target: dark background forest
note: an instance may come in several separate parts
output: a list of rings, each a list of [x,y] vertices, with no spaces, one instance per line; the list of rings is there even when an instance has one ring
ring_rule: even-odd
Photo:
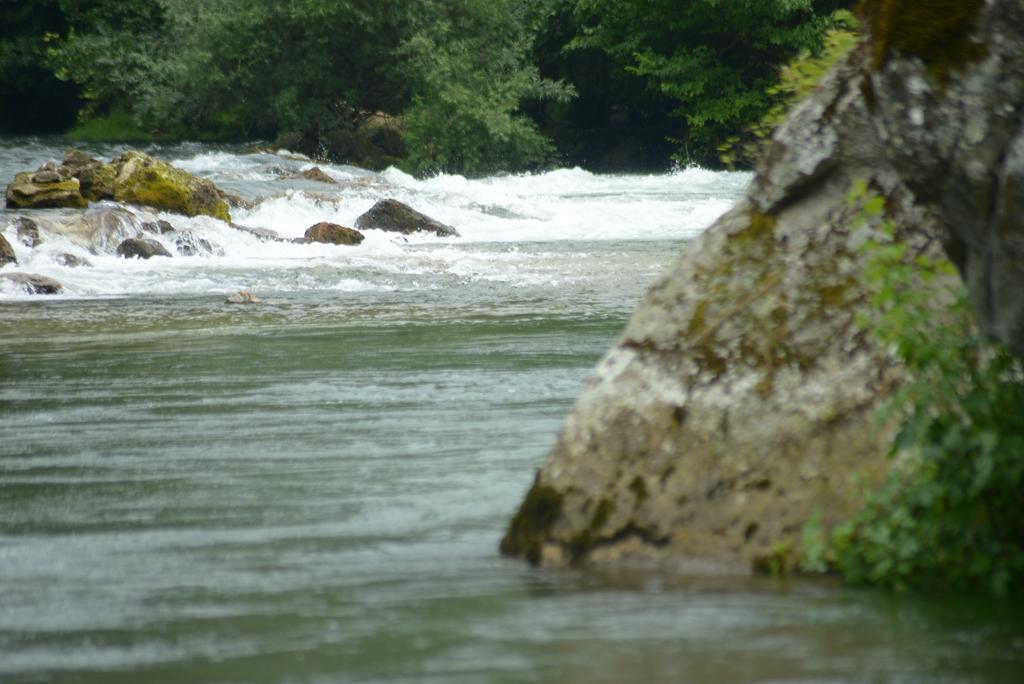
[[[554,165],[579,165],[596,171],[665,170],[673,163],[746,166],[783,107],[854,41],[850,0],[297,0],[0,0],[0,133],[8,135],[67,133],[72,140],[145,140],[268,141],[321,158],[378,167],[393,163],[418,174],[442,171],[476,174],[529,170]]]

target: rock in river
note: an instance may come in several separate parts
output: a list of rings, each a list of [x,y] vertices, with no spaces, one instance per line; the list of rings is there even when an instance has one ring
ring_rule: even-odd
[[[228,297],[224,302],[228,304],[254,304],[261,303],[261,300],[251,292],[246,290],[241,290]]]
[[[129,238],[120,243],[117,248],[117,254],[125,258],[136,258],[147,259],[157,256],[170,257],[172,256],[163,245],[156,241],[151,239],[141,238]]]
[[[27,247],[34,248],[41,243],[38,224],[34,221],[25,217],[19,217],[15,222],[15,224],[18,240]]]
[[[226,221],[230,221],[228,206],[220,192],[212,182],[195,176],[183,170],[139,152],[127,151],[117,162],[117,173],[114,183],[114,199],[118,201],[155,207],[191,216],[206,215]]]
[[[6,205],[10,208],[85,208],[89,202],[81,195],[79,179],[72,177],[64,178],[51,171],[41,171],[36,173],[26,172],[16,174],[14,181],[6,189]]]
[[[107,199],[147,206],[192,216],[205,215],[226,221],[230,220],[228,205],[224,194],[211,182],[138,151],[128,151],[107,165],[77,150],[68,150],[60,167],[49,162],[33,173],[19,173],[8,187],[6,197],[8,207],[21,208],[86,207],[89,201]]]
[[[0,278],[13,282],[23,290],[29,294],[57,294],[61,292],[64,287],[57,281],[48,277],[36,274],[16,272],[14,273],[6,273],[0,274]]]
[[[339,245],[358,245],[364,240],[365,236],[357,230],[350,228],[327,222],[321,222],[311,227],[305,231],[305,239],[309,241]]]
[[[337,181],[315,165],[314,167],[293,175],[283,177],[283,179],[303,179],[328,184],[337,184]]]
[[[1021,352],[1024,342],[1024,86],[1024,5],[1017,0],[974,1],[966,10],[973,18],[940,35],[944,48],[938,53],[907,38],[908,0],[866,2],[870,43],[851,52],[778,129],[743,201],[687,246],[667,272],[655,282],[612,350],[603,358],[583,391],[501,543],[502,551],[537,563],[614,562],[640,558],[695,572],[748,572],[766,558],[799,547],[802,526],[816,514],[827,530],[860,507],[862,492],[887,474],[889,432],[874,421],[876,407],[902,383],[903,367],[854,321],[874,314],[864,282],[864,254],[857,248],[872,234],[869,227],[858,228],[846,195],[859,179],[885,199],[885,211],[913,256],[947,253],[965,275],[980,325]]]
[[[394,199],[386,199],[377,202],[371,209],[357,218],[355,223],[356,227],[362,230],[374,229],[405,234],[410,234],[416,232],[432,232],[441,237],[458,237],[458,233],[454,228],[429,217]]]

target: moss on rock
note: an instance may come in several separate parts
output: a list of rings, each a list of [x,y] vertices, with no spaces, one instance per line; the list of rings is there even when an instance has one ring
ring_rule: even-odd
[[[16,174],[14,181],[7,187],[6,196],[7,207],[28,209],[41,208],[85,208],[89,202],[81,195],[79,179],[75,178],[62,179],[55,173],[56,179],[41,182],[39,173],[24,172]]]
[[[500,545],[501,553],[512,556],[521,556],[534,565],[540,563],[542,546],[550,529],[561,514],[563,497],[556,489],[541,484],[538,476],[511,522],[508,530]]]
[[[860,9],[871,27],[873,57],[876,69],[883,66],[895,52],[920,57],[926,64],[930,74],[941,82],[948,80],[950,74],[963,66],[984,56],[986,48],[972,40],[970,35],[979,12],[984,7],[984,0],[864,0]]]
[[[129,151],[124,154],[118,162],[119,168],[114,187],[114,199],[118,201],[155,207],[184,214],[188,216],[206,215],[225,221],[231,221],[228,206],[212,182],[194,176],[183,170],[139,152]]]

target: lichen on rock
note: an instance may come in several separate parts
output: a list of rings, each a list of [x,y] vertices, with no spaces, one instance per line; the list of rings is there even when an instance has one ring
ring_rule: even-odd
[[[226,221],[230,221],[228,205],[212,182],[195,176],[164,162],[139,152],[127,151],[118,161],[118,171],[114,183],[114,199],[123,202],[155,207],[177,212],[190,216],[206,215]]]

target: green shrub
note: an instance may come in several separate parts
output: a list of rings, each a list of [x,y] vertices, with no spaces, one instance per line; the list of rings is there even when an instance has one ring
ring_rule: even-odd
[[[153,140],[154,136],[142,128],[130,113],[121,111],[115,111],[108,115],[85,120],[79,123],[64,135],[70,140],[77,142],[149,142]]]
[[[826,559],[851,582],[876,584],[896,589],[912,587],[974,589],[985,588],[999,594],[1024,589],[1024,385],[1024,366],[1003,348],[983,338],[974,327],[963,285],[952,294],[941,279],[956,273],[948,260],[908,259],[907,245],[893,238],[893,223],[880,220],[884,203],[860,186],[851,198],[862,204],[862,219],[881,224],[880,239],[869,240],[864,247],[868,256],[865,276],[872,290],[875,315],[862,319],[862,324],[903,361],[910,379],[885,406],[883,418],[899,420],[899,429],[890,450],[894,461],[890,477],[854,518],[832,532]]]

